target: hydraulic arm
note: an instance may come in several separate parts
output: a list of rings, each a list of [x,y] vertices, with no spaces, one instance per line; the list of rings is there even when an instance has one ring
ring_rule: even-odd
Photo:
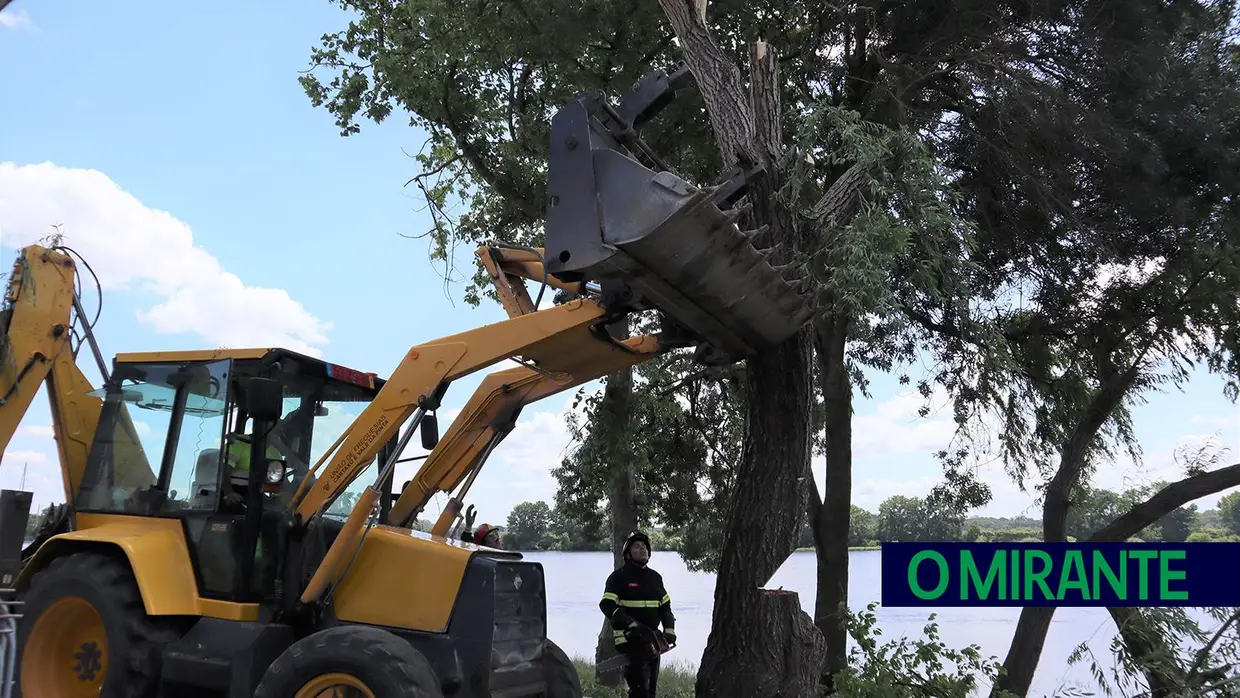
[[[459,514],[465,495],[493,450],[515,427],[517,418],[524,406],[649,359],[676,346],[655,336],[641,336],[618,342],[610,339],[606,332],[595,332],[596,341],[583,344],[574,355],[566,357],[562,371],[555,373],[520,367],[490,374],[482,382],[442,440],[426,459],[390,512],[389,522],[406,526],[418,516],[435,493],[454,491],[465,480],[465,485],[451,498],[432,530],[433,535],[444,536]],[[540,281],[546,278],[542,264],[542,249],[521,249],[493,245],[478,249],[476,254],[491,278],[501,304],[512,318],[534,312],[535,304],[528,292],[525,280]],[[548,285],[580,295],[598,292],[597,286],[583,283],[563,283],[552,277]]]
[[[52,414],[53,429],[59,453],[66,501],[71,502],[77,494],[102,405],[100,398],[88,394],[94,389],[75,362],[75,351],[70,341],[79,331],[89,345],[104,378],[108,373],[75,287],[78,280],[77,264],[64,247],[31,245],[21,251],[10,273],[5,296],[5,308],[0,314],[0,454],[6,450],[41,384],[45,386]],[[118,434],[117,447],[142,451],[136,433],[131,429],[128,434]],[[146,464],[144,457],[130,462]]]

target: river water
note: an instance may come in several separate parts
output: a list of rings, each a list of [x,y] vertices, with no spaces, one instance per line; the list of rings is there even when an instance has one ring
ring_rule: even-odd
[[[548,634],[570,655],[593,659],[596,637],[602,618],[598,605],[605,579],[611,570],[611,554],[603,552],[525,553],[525,559],[543,564],[548,591]],[[1087,641],[1110,683],[1111,643],[1116,628],[1104,608],[1061,608],[1056,611],[1041,657],[1029,697],[1055,696],[1067,688],[1099,691],[1091,676],[1088,658],[1069,667],[1067,660],[1079,644]],[[935,612],[941,640],[950,648],[961,649],[972,643],[980,646],[982,657],[1005,658],[1020,608],[886,608],[879,606],[876,610],[882,643],[907,635],[911,641],[921,636],[929,614]],[[656,551],[650,563],[663,577],[670,594],[677,621],[678,645],[667,658],[669,662],[697,668],[710,630],[715,575],[689,571],[676,553]],[[798,591],[803,608],[812,615],[815,598],[816,561],[813,552],[793,553],[766,587]],[[858,551],[850,554],[850,607],[857,611],[880,599],[880,551]],[[1203,614],[1194,613],[1207,628],[1217,625]]]

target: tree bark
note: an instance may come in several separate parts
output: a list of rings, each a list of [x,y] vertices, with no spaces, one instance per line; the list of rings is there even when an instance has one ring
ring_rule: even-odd
[[[612,477],[609,498],[613,560],[613,570],[623,565],[623,546],[628,536],[638,528],[638,516],[636,496],[636,475],[632,461],[612,463]],[[624,369],[608,376],[604,389],[600,410],[604,420],[602,424],[611,440],[625,440],[631,413],[632,369]],[[603,618],[596,645],[596,664],[617,655],[610,620]],[[596,670],[595,680],[602,685],[615,686],[622,682],[623,670],[603,673]],[[608,326],[609,333],[617,340],[627,339],[630,334],[629,321],[623,320]],[[628,453],[626,448],[614,448],[611,452],[621,454]]]
[[[718,574],[711,630],[698,675],[696,694],[703,697],[808,696],[812,693],[788,694],[779,692],[784,680],[781,665],[769,662],[772,656],[792,656],[798,649],[784,645],[789,638],[767,634],[766,629],[781,622],[771,617],[774,608],[762,601],[768,594],[760,590],[794,549],[800,513],[804,510],[810,448],[809,383],[809,347],[804,333],[749,363],[746,393],[749,407],[744,446]],[[812,653],[801,658],[817,677],[821,669]],[[779,606],[812,624],[812,620],[801,608],[797,606]]]
[[[848,332],[848,319],[834,314],[815,324],[815,345],[824,398],[826,439],[826,459],[823,500],[819,503],[815,484],[810,514],[817,559],[817,586],[815,621],[825,638],[826,648],[824,684],[830,692],[833,675],[847,667],[847,632],[839,609],[847,607],[849,571],[849,544],[851,501],[851,411],[852,386],[845,365],[845,349]]]

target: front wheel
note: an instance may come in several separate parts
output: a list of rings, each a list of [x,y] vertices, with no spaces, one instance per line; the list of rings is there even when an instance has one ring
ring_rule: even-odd
[[[442,690],[431,666],[424,656],[407,642],[387,631],[375,627],[345,625],[319,631],[294,643],[268,668],[254,694],[254,698],[443,698]]]
[[[579,676],[575,666],[566,653],[552,641],[547,640],[544,655],[544,673],[547,686],[547,698],[582,698],[583,694]]]
[[[158,690],[163,646],[179,635],[165,620],[148,617],[137,584],[129,565],[118,558],[96,552],[79,552],[55,559],[35,575],[25,596],[18,630],[16,695],[23,698],[149,698]]]

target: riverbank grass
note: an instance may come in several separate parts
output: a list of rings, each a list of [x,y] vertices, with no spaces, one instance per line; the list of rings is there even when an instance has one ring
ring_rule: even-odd
[[[658,695],[662,698],[693,698],[695,685],[696,673],[692,668],[682,662],[664,662],[661,667],[658,682]],[[623,698],[628,695],[627,688],[622,681],[620,687],[609,687],[595,683],[594,661],[574,656],[573,661],[579,675],[582,687],[583,698]]]

